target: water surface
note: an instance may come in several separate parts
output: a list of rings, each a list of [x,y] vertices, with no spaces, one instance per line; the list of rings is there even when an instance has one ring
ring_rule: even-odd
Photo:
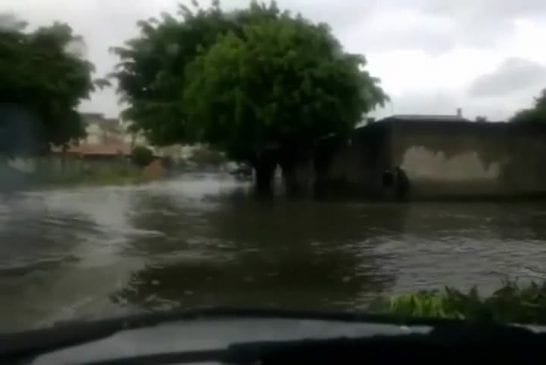
[[[213,305],[323,309],[362,309],[376,296],[451,285],[465,290],[475,284],[485,294],[497,287],[502,279],[541,280],[546,279],[546,203],[420,203],[408,204],[323,201],[256,200],[248,192],[249,186],[223,175],[187,175],[171,181],[139,186],[80,188],[28,192],[0,197],[0,329],[4,332],[45,326],[63,320],[103,318],[142,311]]]

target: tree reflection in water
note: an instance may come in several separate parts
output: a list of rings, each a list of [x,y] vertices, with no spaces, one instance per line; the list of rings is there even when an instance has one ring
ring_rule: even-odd
[[[143,229],[171,233],[166,236],[133,241],[128,249],[148,253],[148,263],[144,269],[134,273],[127,287],[113,295],[113,300],[121,304],[128,304],[150,309],[181,307],[186,308],[205,305],[256,307],[270,306],[292,308],[359,308],[394,284],[395,277],[381,268],[381,256],[373,251],[375,231],[380,227],[382,236],[402,230],[405,211],[404,207],[378,206],[374,209],[374,215],[369,215],[363,205],[336,202],[290,201],[260,201],[249,198],[231,200],[227,197],[215,201],[181,205],[168,197],[156,196],[147,200],[141,200],[133,218],[134,225]],[[165,214],[157,214],[159,208]]]

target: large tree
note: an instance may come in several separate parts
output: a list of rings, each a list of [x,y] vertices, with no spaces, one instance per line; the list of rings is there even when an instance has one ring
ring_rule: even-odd
[[[229,157],[252,164],[256,169],[259,185],[267,189],[275,164],[280,163],[284,173],[290,175],[295,159],[313,148],[318,139],[330,134],[348,132],[365,114],[387,98],[378,86],[378,80],[372,77],[364,70],[365,60],[362,56],[345,53],[326,25],[312,23],[299,16],[279,11],[275,4],[263,5],[252,3],[248,9],[224,14],[216,3],[212,8],[193,12],[183,7],[180,20],[164,14],[162,21],[153,20],[141,23],[142,33],[140,38],[130,41],[126,47],[114,50],[123,58],[117,75],[121,91],[130,105],[126,115],[156,143],[189,142],[204,142],[226,152]]]
[[[131,129],[135,131],[142,131],[151,142],[156,145],[195,142],[187,129],[187,112],[181,104],[187,77],[187,69],[199,53],[213,45],[219,35],[229,32],[240,32],[244,24],[252,20],[275,17],[278,12],[275,6],[260,6],[254,3],[247,9],[227,14],[222,11],[218,1],[213,1],[210,8],[200,8],[195,3],[193,9],[180,4],[176,16],[162,12],[160,19],[155,18],[139,21],[140,36],[130,40],[122,47],[114,47],[110,50],[119,57],[120,61],[112,75],[117,81],[122,99],[129,106],[124,112],[124,117],[132,122]]]
[[[24,23],[4,15],[1,24],[10,26],[0,27],[0,153],[9,155],[35,153],[47,151],[50,145],[62,146],[84,135],[84,126],[76,109],[81,99],[87,97],[94,87],[91,77],[93,66],[82,57],[81,52],[83,41],[81,37],[74,35],[71,28],[67,24],[56,23],[51,26],[39,28],[32,32],[26,32]]]
[[[529,122],[533,123],[535,122],[546,123],[546,89],[544,89],[539,96],[535,99],[534,106],[531,108],[521,110],[514,115],[511,119],[512,122]]]

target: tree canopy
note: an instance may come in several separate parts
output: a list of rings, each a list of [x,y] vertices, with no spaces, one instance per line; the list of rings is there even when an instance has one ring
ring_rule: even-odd
[[[211,8],[201,8],[194,5],[194,10],[181,4],[176,15],[162,13],[160,19],[152,18],[138,22],[141,33],[137,38],[127,41],[124,47],[114,47],[110,50],[119,57],[120,61],[112,75],[117,80],[122,99],[130,105],[124,112],[124,117],[133,122],[131,130],[141,130],[151,142],[157,145],[167,145],[182,142],[196,142],[187,130],[187,114],[182,103],[183,94],[186,83],[187,69],[198,54],[213,45],[219,35],[232,31],[239,32],[244,24],[252,19],[274,17],[277,11],[275,6],[264,7],[254,4],[248,9],[226,15],[221,9],[218,1],[213,1]]]
[[[34,153],[48,149],[50,144],[62,146],[84,135],[84,128],[79,114],[76,109],[81,99],[87,97],[94,87],[91,75],[93,68],[92,64],[83,59],[80,50],[83,45],[83,38],[73,34],[71,27],[65,24],[56,23],[51,26],[39,28],[32,32],[25,32],[25,24],[11,17],[11,21],[2,23],[12,25],[0,28],[0,154]]]
[[[352,129],[365,113],[384,100],[385,96],[372,77],[361,68],[365,63],[364,58],[357,55],[345,54],[326,26],[312,24],[299,17],[295,18],[283,13],[278,18],[247,24],[239,36],[232,32],[219,36],[215,44],[197,56],[190,69],[183,104],[188,113],[190,129],[197,137],[218,146],[236,158],[251,161],[265,149],[276,148],[280,149],[310,146],[320,138],[331,133],[342,133]]]
[[[535,99],[534,105],[532,108],[524,109],[516,113],[511,119],[512,122],[531,122],[531,123],[535,122],[546,123],[546,88],[540,92],[542,93]]]
[[[181,6],[178,18],[164,13],[162,18],[140,22],[141,36],[128,42],[126,46],[112,50],[122,59],[113,75],[118,79],[120,92],[130,105],[124,114],[156,144],[167,144],[181,142],[204,142],[225,151],[229,157],[253,163],[267,149],[289,149],[313,144],[317,139],[332,133],[347,131],[360,121],[364,114],[386,99],[376,80],[364,70],[365,60],[363,56],[345,53],[326,25],[312,23],[301,17],[280,11],[274,2],[267,5],[254,2],[246,9],[225,13],[216,1],[210,8],[192,10]]]

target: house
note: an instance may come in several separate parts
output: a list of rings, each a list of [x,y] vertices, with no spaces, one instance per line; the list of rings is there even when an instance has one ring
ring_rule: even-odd
[[[82,140],[80,142],[81,145],[101,145],[126,143],[126,132],[118,118],[106,118],[103,114],[97,113],[83,113],[82,118],[86,126],[86,132],[87,136]]]
[[[111,143],[93,144],[89,144],[83,143],[78,145],[74,145],[65,150],[65,154],[69,156],[73,156],[90,159],[101,159],[124,158],[128,157],[131,153],[131,148],[129,144],[118,142],[109,142]]]
[[[127,141],[127,133],[118,119],[112,118],[106,118],[103,114],[97,113],[82,113],[82,117],[85,124],[86,133],[86,137],[71,145],[64,150],[60,147],[53,147],[53,153],[58,154],[64,154],[66,156],[74,156],[82,158],[95,159],[109,159],[129,156],[133,147]]]

